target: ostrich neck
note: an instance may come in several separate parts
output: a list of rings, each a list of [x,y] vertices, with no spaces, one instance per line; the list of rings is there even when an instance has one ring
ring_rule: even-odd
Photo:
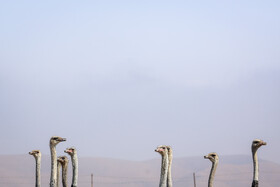
[[[171,172],[172,160],[173,156],[171,152],[168,154],[168,162],[169,160],[168,169],[167,184],[168,187],[172,187],[172,179]]]
[[[256,181],[258,181],[259,177],[259,173],[258,162],[257,151],[252,151],[253,160],[254,172],[253,180]]]
[[[50,145],[51,157],[51,174],[50,183],[50,187],[56,187],[57,181],[57,164],[56,149],[54,145]]]
[[[73,154],[75,155],[71,156],[73,170],[72,183],[71,187],[77,187],[78,177],[78,161],[77,154]]]
[[[36,160],[36,187],[40,187],[41,185],[41,179],[39,178],[41,178],[40,174],[41,162],[41,156],[35,158]]]
[[[68,163],[65,162],[62,166],[62,181],[63,187],[67,187],[67,175],[68,167]]]
[[[61,163],[59,162],[57,162],[57,187],[59,187],[60,175]]]
[[[167,187],[167,178],[168,168],[169,160],[168,162],[168,157],[167,155],[163,155],[162,158],[161,171],[160,182],[159,187]]]
[[[213,187],[213,183],[214,177],[216,170],[218,162],[219,161],[214,161],[216,162],[212,162],[212,166],[209,177],[208,183],[208,187]]]

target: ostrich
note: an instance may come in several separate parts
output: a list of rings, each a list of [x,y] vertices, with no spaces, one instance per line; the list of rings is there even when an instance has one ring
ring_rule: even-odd
[[[160,147],[159,145],[155,151],[159,153],[162,157],[161,171],[159,187],[168,187],[168,176],[169,164],[169,160],[168,156],[169,152],[168,149],[170,149],[170,147],[165,145],[160,145]],[[173,153],[171,152],[170,152],[171,154]]]
[[[72,147],[71,148],[67,148],[64,152],[69,154],[71,158],[73,171],[72,178],[72,183],[71,187],[77,187],[78,179],[78,161],[77,152],[76,148]]]
[[[258,147],[259,149],[262,145],[266,145],[267,143],[262,140],[258,139],[254,139],[256,140],[253,140],[251,148],[253,160],[253,164],[254,170],[253,178],[252,187],[258,187],[258,179],[259,173],[258,162],[257,153]]]
[[[36,180],[35,187],[39,187],[41,186],[41,182],[40,178],[41,178],[40,174],[41,160],[41,154],[40,150],[34,150],[30,152],[29,153],[29,154],[34,156],[36,163]]]
[[[56,136],[54,136],[50,138],[49,147],[50,145],[51,159],[51,172],[50,183],[50,187],[56,187],[57,185],[57,162],[56,149],[56,145],[61,142],[66,141],[66,140],[67,139]]]
[[[63,187],[67,187],[67,178],[68,164],[69,160],[68,160],[67,156],[61,156],[59,157],[58,157],[57,161],[61,164],[62,168],[62,181]],[[59,179],[58,182],[59,184]]]
[[[208,187],[212,187],[213,185],[214,176],[216,171],[217,166],[219,161],[219,157],[218,157],[217,153],[209,153],[208,155],[204,156],[205,159],[209,159],[212,163],[212,167],[210,173],[208,183]]]

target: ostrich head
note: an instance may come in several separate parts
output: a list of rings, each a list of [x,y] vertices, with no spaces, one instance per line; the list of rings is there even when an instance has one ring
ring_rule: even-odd
[[[217,153],[213,152],[211,153],[207,154],[209,155],[204,156],[205,159],[209,159],[212,163],[216,163],[215,162],[219,161],[219,158]]]
[[[171,147],[169,147],[171,146],[161,145],[157,147],[158,148],[154,150],[163,156],[168,154],[168,153],[171,149]]]
[[[54,137],[51,137],[50,141],[50,145],[56,146],[57,144],[61,142],[66,141],[66,138],[62,138],[57,136],[52,136]]]
[[[67,148],[64,152],[70,154],[68,155],[73,156],[76,152],[76,148],[74,147],[69,147],[71,148]]]
[[[262,140],[258,139],[254,139],[256,140],[253,140],[252,145],[251,147],[252,151],[257,151],[259,147],[260,148],[263,144],[264,145],[268,144]]]
[[[36,158],[41,157],[41,153],[40,150],[34,150],[28,153],[31,155],[32,155]]]
[[[57,160],[62,164],[70,162],[69,161],[67,157],[68,156],[60,156],[60,158],[59,156]]]

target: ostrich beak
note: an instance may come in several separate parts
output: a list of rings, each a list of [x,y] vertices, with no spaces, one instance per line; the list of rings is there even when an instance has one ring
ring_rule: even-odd
[[[60,141],[66,141],[66,138],[61,138]]]
[[[262,142],[261,145],[267,145],[267,143],[266,142]]]
[[[63,152],[68,153],[72,153],[72,150],[67,149]]]
[[[208,159],[208,156],[204,156],[204,159]]]

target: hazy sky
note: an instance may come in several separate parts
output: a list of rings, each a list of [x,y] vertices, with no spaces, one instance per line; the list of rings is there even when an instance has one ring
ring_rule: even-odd
[[[79,151],[80,156],[110,157],[134,160],[143,160],[160,156],[153,151],[157,145],[165,144],[173,146],[175,157],[190,156],[202,156],[215,150],[219,155],[236,154],[251,154],[250,147],[253,138],[261,138],[269,143],[259,151],[261,158],[277,161],[279,155],[280,127],[280,1],[245,0],[225,1],[149,0],[133,1],[129,0],[75,1],[68,0],[54,1],[1,1],[0,6],[0,136],[1,154],[25,154],[33,149],[41,149],[44,154],[49,154],[48,140],[52,135],[67,137],[67,142],[57,145],[59,155],[66,147],[74,145]]]

